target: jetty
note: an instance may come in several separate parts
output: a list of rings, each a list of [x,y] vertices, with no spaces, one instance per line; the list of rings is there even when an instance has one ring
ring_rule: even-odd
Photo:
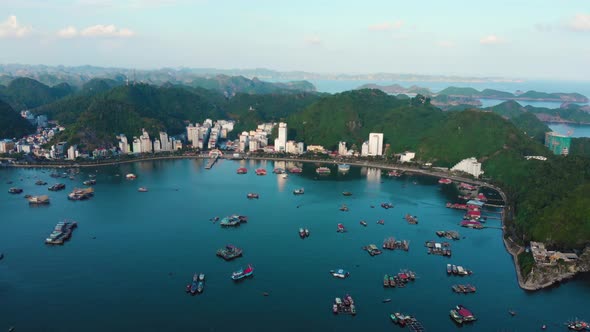
[[[237,258],[242,256],[243,250],[240,248],[227,244],[224,248],[218,249],[216,255],[220,257],[221,257],[227,261]]]
[[[73,229],[77,227],[77,222],[71,222],[65,221],[57,223],[52,233],[46,239],[44,243],[54,245],[62,245],[66,241],[70,239],[73,231]]]
[[[389,237],[384,240],[382,245],[383,249],[394,250],[398,249],[399,250],[409,251],[409,241],[405,240],[397,240],[393,237]]]
[[[211,169],[218,160],[219,159],[219,155],[215,155],[209,158],[205,167],[207,170]]]
[[[342,299],[338,297],[335,298],[332,308],[334,314],[345,314],[356,315],[356,309],[353,298],[350,295],[346,294]]]
[[[450,247],[450,243],[445,242],[441,243],[436,242],[431,240],[432,241],[426,241],[425,246],[426,246],[428,250],[428,254],[431,254],[445,256],[450,257],[452,253]]]

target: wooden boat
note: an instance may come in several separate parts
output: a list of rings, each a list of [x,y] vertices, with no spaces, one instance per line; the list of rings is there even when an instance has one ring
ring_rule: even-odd
[[[39,196],[32,196],[28,198],[28,200],[29,204],[34,205],[45,205],[50,203],[49,197],[46,195],[43,195]]]
[[[367,226],[367,222],[363,220],[362,221],[361,219],[360,224],[366,227]]]
[[[149,190],[145,187],[141,187],[137,189],[139,190],[137,191],[142,192],[146,192]]]
[[[248,199],[257,199],[259,198],[259,194],[257,193],[248,193],[247,196]]]

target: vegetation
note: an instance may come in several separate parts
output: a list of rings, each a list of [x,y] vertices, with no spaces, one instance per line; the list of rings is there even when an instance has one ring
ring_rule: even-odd
[[[438,93],[438,95],[444,95],[476,98],[497,99],[504,99],[535,100],[566,102],[588,102],[588,98],[578,93],[548,93],[533,91],[528,91],[519,95],[515,95],[511,93],[492,89],[485,89],[481,92],[473,88],[467,87],[448,87]]]
[[[220,92],[229,97],[236,95],[237,93],[254,94],[284,93],[315,92],[315,87],[310,83],[306,81],[298,81],[283,83],[274,83],[262,81],[256,78],[250,79],[240,76],[218,75],[212,78],[202,77],[195,78],[189,86],[214,90]]]
[[[30,78],[21,77],[13,80],[6,86],[0,86],[0,98],[12,106],[12,108],[18,111],[33,108],[53,102],[73,93],[73,89],[67,84],[63,83],[50,87]]]
[[[527,252],[523,251],[518,255],[518,259],[521,275],[525,277],[529,275],[533,268],[535,264],[534,258],[531,252]]]
[[[0,139],[7,138],[21,137],[28,134],[34,132],[34,128],[27,120],[23,118],[6,103],[0,100]]]

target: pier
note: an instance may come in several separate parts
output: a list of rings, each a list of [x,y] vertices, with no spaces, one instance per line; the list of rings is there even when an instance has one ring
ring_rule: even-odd
[[[207,165],[204,168],[208,170],[212,168],[219,158],[219,156],[218,155],[214,155],[208,159]]]

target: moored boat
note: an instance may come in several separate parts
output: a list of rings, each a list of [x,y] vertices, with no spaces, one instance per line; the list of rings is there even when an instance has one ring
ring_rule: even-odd
[[[289,172],[293,174],[297,174],[302,173],[303,170],[301,168],[297,167],[293,167],[289,169]]]
[[[277,167],[278,168],[274,168],[273,171],[274,174],[281,174],[285,173],[285,170],[283,168]]]
[[[83,181],[83,184],[87,186],[91,185],[95,185],[96,184],[96,180],[95,179],[91,179],[89,180]]]
[[[438,180],[438,183],[441,184],[451,184],[452,182],[452,180],[447,178],[442,178]]]
[[[567,322],[566,325],[568,329],[576,331],[590,331],[590,324],[587,323],[587,322],[579,320],[575,319],[577,320]]]
[[[459,324],[462,324],[467,322],[471,322],[476,320],[476,317],[472,314],[470,310],[461,305],[457,305],[455,309],[450,310],[450,315],[453,320]]]
[[[451,274],[452,272],[452,268],[451,264],[447,264],[447,274]]]
[[[238,257],[242,256],[243,250],[240,248],[228,244],[223,248],[219,249],[216,254],[221,257],[228,261]]]
[[[310,232],[307,228],[303,231],[305,232],[305,236],[308,237],[309,237],[310,233]]]
[[[305,232],[303,228],[299,228],[299,234],[301,238],[305,238],[306,237]]]
[[[74,190],[69,194],[68,195],[68,199],[73,200],[84,200],[89,198],[93,196],[94,194],[94,189],[91,187],[83,189],[74,188]]]
[[[149,190],[145,187],[139,187],[138,190],[140,192],[146,192]]]
[[[188,292],[193,295],[197,293],[198,285],[198,275],[196,272],[193,276],[191,284],[187,285],[187,292]]]
[[[342,232],[346,232],[345,228],[344,228],[343,224],[339,223],[337,226],[337,232],[344,233]]]
[[[57,191],[65,189],[66,185],[62,183],[58,183],[49,187],[48,190],[53,191]]]
[[[329,175],[331,172],[330,168],[326,167],[319,167],[316,169],[316,173],[319,175]]]
[[[389,209],[394,207],[393,204],[386,202],[382,203],[381,202],[381,207],[385,209]]]
[[[259,168],[255,170],[255,174],[261,176],[267,175],[267,170],[263,168]]]
[[[59,245],[63,244],[65,241],[69,240],[72,234],[73,229],[77,227],[77,222],[72,222],[65,221],[57,223],[52,232],[46,239],[45,242],[46,244]]]
[[[300,189],[295,189],[293,192],[294,195],[300,195],[304,194],[304,188],[298,188]]]
[[[128,173],[127,175],[126,173],[126,179],[132,180],[137,178],[137,176],[136,175],[132,173]]]
[[[248,199],[257,199],[259,198],[259,194],[257,193],[248,193],[247,196]]]
[[[28,199],[29,204],[34,205],[45,205],[50,203],[50,200],[48,196],[46,195],[43,195],[39,196],[32,196],[26,199]]]
[[[343,269],[338,269],[336,270],[330,270],[330,272],[334,277],[343,279],[348,277],[350,273],[347,271]]]
[[[345,196],[352,196],[352,192],[346,191],[345,191],[341,193]]]
[[[246,174],[248,172],[247,168],[241,167],[237,169],[237,174]]]
[[[361,219],[360,224],[366,227],[367,226],[367,222],[363,220],[362,221]]]
[[[236,281],[253,275],[254,270],[252,266],[250,265],[248,265],[246,269],[241,269],[237,271],[233,272],[231,276],[232,280]]]
[[[37,185],[47,185],[47,182],[46,182],[42,180],[38,180],[34,183]]]
[[[348,172],[350,169],[350,165],[348,164],[338,164],[338,171],[343,172]]]
[[[23,192],[23,189],[14,187],[10,188],[9,187],[8,193],[15,194],[19,194]]]

